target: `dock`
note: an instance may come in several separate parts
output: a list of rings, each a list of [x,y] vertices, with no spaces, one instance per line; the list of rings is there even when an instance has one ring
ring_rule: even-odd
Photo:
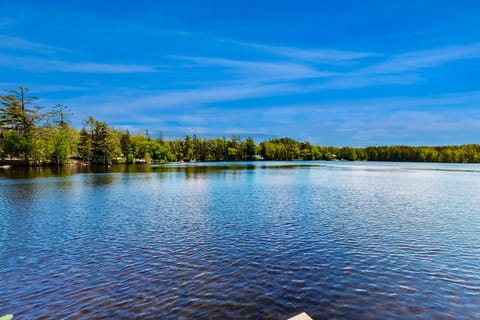
[[[314,320],[305,312],[303,312],[295,316],[288,319],[286,320]]]

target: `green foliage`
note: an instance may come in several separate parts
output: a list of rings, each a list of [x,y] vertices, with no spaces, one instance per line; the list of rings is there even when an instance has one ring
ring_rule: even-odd
[[[58,164],[62,164],[70,157],[73,143],[75,143],[75,130],[69,126],[67,118],[67,107],[60,105],[55,106],[52,111],[45,112],[41,112],[42,108],[38,106],[32,106],[38,98],[27,95],[29,91],[27,88],[21,86],[16,89],[7,91],[6,95],[0,96],[0,101],[1,105],[0,110],[0,152],[2,159],[21,160],[25,163],[37,165],[49,163],[53,162]]]
[[[80,132],[79,137],[79,141],[77,146],[78,154],[86,160],[89,161],[93,158],[93,150],[92,137],[92,133],[89,133],[85,127],[83,127]]]
[[[120,134],[120,147],[122,154],[126,159],[127,163],[133,163],[134,157],[133,158],[131,136],[129,130],[126,130],[126,132]]]
[[[415,147],[409,146],[394,146],[368,147],[364,149],[367,156],[367,160],[372,161],[397,161],[420,162],[436,162],[459,163],[478,163],[480,159],[480,145],[474,144],[468,144],[470,145],[452,146],[436,146],[438,147],[424,146]]]
[[[114,129],[109,127],[106,123],[96,120],[92,117],[90,117],[85,121],[84,126],[80,132],[80,140],[78,146],[79,154],[88,162],[107,165],[117,161],[120,157],[122,153],[121,138]]]
[[[283,138],[279,139],[274,139],[260,143],[260,153],[262,157],[266,160],[299,160],[303,159],[301,149],[302,145],[301,143],[289,138]],[[319,160],[317,159],[312,159],[311,152],[308,148],[308,146],[304,145],[303,152],[304,157],[306,154],[307,160]]]
[[[9,131],[15,133],[8,136],[10,143],[15,142],[15,147],[10,146],[6,148],[9,156],[14,157],[21,158],[28,162],[33,145],[33,131],[38,123],[44,116],[38,111],[42,108],[38,106],[30,106],[39,98],[33,97],[28,95],[28,89],[19,85],[18,89],[8,90],[6,95],[0,96],[0,127],[2,131]]]
[[[71,138],[68,131],[64,129],[60,129],[55,133],[54,142],[54,149],[52,155],[56,164],[62,165],[66,162],[72,153],[71,151],[72,147]]]

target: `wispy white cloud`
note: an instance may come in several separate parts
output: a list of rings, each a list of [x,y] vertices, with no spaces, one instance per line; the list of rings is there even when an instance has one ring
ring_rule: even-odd
[[[277,96],[301,93],[316,90],[312,88],[292,84],[248,85],[238,85],[158,92],[146,90],[141,90],[136,93],[132,91],[117,90],[108,95],[91,97],[79,97],[62,102],[77,110],[83,119],[89,115],[119,119],[134,119],[142,123],[161,122],[164,116],[171,120],[193,124],[232,123],[233,119],[254,119],[270,123],[289,124],[306,122],[329,124],[334,128],[341,125],[342,121],[349,118],[363,118],[369,114],[381,114],[403,110],[417,111],[450,109],[456,107],[463,109],[474,106],[480,105],[480,92],[469,92],[420,98],[409,98],[397,96],[379,99],[349,100],[330,102],[326,101],[312,102],[305,104],[266,106],[262,104],[245,109],[240,112],[237,108],[221,108],[222,103],[227,102],[261,98],[267,96]],[[157,119],[154,112],[159,112],[162,116]],[[368,125],[372,122],[368,120],[364,125]]]
[[[361,75],[353,73],[349,74],[347,74],[336,77],[330,80],[323,84],[317,86],[318,89],[343,89],[360,88],[376,86],[387,85],[406,85],[420,82],[426,80],[419,75],[415,74],[385,75]]]
[[[379,99],[368,99],[327,102],[320,101],[315,103],[271,107],[258,111],[266,119],[274,119],[272,124],[279,123],[286,127],[297,126],[297,133],[291,132],[298,135],[299,130],[307,129],[306,132],[317,132],[317,136],[321,138],[333,132],[336,137],[345,137],[349,141],[356,141],[361,145],[388,143],[422,143],[427,144],[432,137],[440,138],[447,143],[456,137],[461,137],[464,143],[474,142],[476,138],[475,132],[480,131],[480,112],[478,108],[480,104],[480,92],[474,91],[420,98],[414,97],[391,97]]]
[[[191,36],[195,35],[194,33],[187,31],[175,29],[172,29],[168,30],[159,30],[161,31],[155,30],[158,32],[162,32],[168,34],[176,35],[181,36]],[[156,27],[155,29],[157,29]]]
[[[113,111],[117,112],[146,111],[174,109],[181,107],[189,110],[204,106],[222,102],[243,100],[261,97],[276,94],[284,94],[301,91],[303,89],[297,86],[286,84],[257,85],[230,86],[210,88],[202,88],[187,90],[177,90],[160,93],[154,93],[148,94],[142,91],[142,97],[138,97],[130,94],[126,96],[120,93],[101,97],[96,96],[94,101],[88,98],[74,99],[66,104],[73,105],[80,105],[82,109],[91,111],[109,113]]]
[[[71,85],[59,84],[49,84],[27,83],[22,83],[21,85],[28,88],[32,88],[31,92],[32,94],[41,93],[59,92],[72,91],[82,91],[90,89],[86,86]],[[0,84],[0,88],[8,89],[12,89],[17,87],[21,84],[15,83],[9,83],[5,82]]]
[[[461,46],[451,46],[427,50],[417,51],[395,55],[382,62],[373,63],[369,66],[358,69],[351,69],[350,71],[338,72],[330,79],[324,83],[318,85],[317,89],[341,89],[360,88],[384,85],[409,85],[421,82],[427,81],[428,77],[421,73],[421,69],[434,68],[447,63],[469,59],[480,59],[480,44],[473,44]]]
[[[468,59],[480,58],[480,43],[476,43],[472,44],[457,46],[450,46],[428,50],[417,51],[396,55],[393,56],[385,61],[367,67],[360,71],[361,73],[376,74],[384,74],[406,72],[435,67],[451,62]]]
[[[280,84],[276,85],[257,85],[243,86],[208,88],[203,88],[191,90],[183,90],[173,91],[158,95],[149,98],[145,98],[145,103],[154,103],[158,105],[170,106],[189,105],[200,105],[226,101],[230,101],[261,97],[267,95],[282,93],[291,93],[299,90],[300,89],[296,86],[285,84]]]
[[[328,64],[349,63],[354,62],[361,59],[378,56],[379,54],[372,52],[350,51],[331,49],[304,49],[295,47],[283,46],[277,46],[231,40],[220,39],[220,41],[236,44],[242,46],[251,48],[266,52],[275,55],[285,57],[296,60],[300,60],[312,62]]]
[[[307,65],[298,63],[282,62],[247,61],[241,60],[235,60],[220,58],[194,57],[181,56],[175,56],[174,58],[187,60],[193,62],[200,67],[219,67],[228,70],[234,74],[249,78],[254,78],[258,80],[267,80],[271,81],[276,80],[289,80],[315,78],[322,78],[334,75],[334,72],[329,72],[319,71],[312,67]]]
[[[111,74],[134,73],[142,73],[157,72],[158,70],[151,66],[131,64],[110,64],[94,62],[75,62],[51,59],[45,59],[33,57],[23,57],[0,54],[0,65],[32,72],[60,72],[83,73],[98,73]]]
[[[52,53],[62,51],[68,51],[68,50],[61,48],[40,43],[31,41],[21,38],[8,36],[4,35],[0,35],[0,48],[6,48],[24,50],[37,52],[42,53]]]
[[[296,104],[280,105],[267,108],[273,114],[275,113],[280,114],[284,113],[289,115],[302,113],[311,115],[318,114],[322,117],[329,113],[335,116],[353,115],[360,114],[382,114],[394,112],[401,110],[419,111],[420,112],[428,110],[455,110],[456,108],[464,110],[471,110],[480,115],[479,107],[480,103],[480,91],[469,91],[465,92],[430,96],[418,97],[412,97],[392,96],[384,98],[354,99],[345,99],[333,101],[324,101],[310,102],[306,104]]]
[[[90,115],[100,119],[108,119],[112,125],[131,126],[141,131],[147,128],[152,132],[163,131],[169,135],[199,134],[217,136],[233,134],[261,136],[289,136],[302,140],[316,136],[314,140],[326,144],[341,140],[353,145],[363,145],[389,143],[429,143],[429,140],[421,140],[422,137],[442,137],[447,144],[449,137],[461,137],[464,142],[473,141],[474,133],[480,130],[480,112],[477,107],[480,102],[480,92],[467,92],[420,98],[395,96],[379,99],[345,99],[330,101],[319,100],[303,104],[290,104],[268,105],[264,102],[246,109],[240,105],[236,107],[223,107],[223,102],[252,99],[266,95],[277,95],[287,92],[297,92],[303,89],[295,86],[281,85],[206,88],[159,93],[152,92],[139,98],[134,94],[123,95],[114,91],[111,96],[97,97],[88,97],[64,102],[77,112],[77,117],[84,119]]]
[[[467,59],[480,58],[480,44],[476,44],[460,46],[450,46],[429,50],[425,50],[395,55],[382,62],[378,62],[379,54],[333,50],[305,50],[286,47],[273,47],[256,44],[245,44],[255,48],[270,49],[276,48],[280,51],[289,52],[289,56],[293,60],[283,61],[263,61],[237,60],[221,58],[181,56],[174,56],[174,58],[192,61],[199,67],[217,67],[236,76],[245,79],[255,79],[259,81],[287,81],[307,79],[318,79],[315,84],[310,85],[310,90],[345,89],[389,85],[409,85],[425,81],[429,78],[418,71],[422,69],[437,67],[450,62]],[[316,63],[308,61],[311,57],[324,55],[322,59],[354,60],[369,57],[373,58],[361,64],[369,63],[369,66],[358,68],[353,67],[340,71],[318,70]]]
[[[361,119],[351,119],[346,121],[338,127],[338,130],[351,134],[353,139],[367,141],[380,141],[385,139],[392,140],[418,139],[420,137],[431,137],[432,135],[437,137],[450,138],[457,136],[461,136],[473,138],[472,132],[480,131],[480,114],[473,114],[469,112],[451,113],[452,112],[441,113],[429,111],[416,111],[406,110],[384,115],[366,115]]]
[[[302,66],[311,72],[303,72],[303,76],[314,78],[317,70],[311,65],[322,64],[332,64],[362,61],[362,65],[367,67],[357,68],[353,67],[347,70],[332,72],[325,71],[316,73],[321,77],[331,77],[327,82],[317,85],[317,89],[341,89],[358,88],[389,84],[394,85],[405,85],[417,83],[426,80],[425,76],[421,76],[418,72],[424,69],[437,67],[447,63],[463,60],[480,58],[480,43],[443,47],[427,50],[415,51],[391,56],[385,60],[379,62],[379,59],[388,55],[373,52],[347,51],[332,49],[306,49],[284,46],[274,46],[230,40],[219,40],[267,52],[279,56],[291,58],[288,62],[279,62],[286,65],[284,78],[288,79],[288,72],[292,73],[291,79],[297,79],[293,75],[297,74],[301,79],[302,73],[300,68],[289,70],[288,66]],[[240,61],[236,64],[229,60],[216,59],[212,61],[204,60],[200,62],[206,63],[210,62],[232,67],[236,66],[244,68],[245,72],[249,70],[248,62],[241,66]],[[251,70],[270,70],[268,65],[262,67],[251,64]]]

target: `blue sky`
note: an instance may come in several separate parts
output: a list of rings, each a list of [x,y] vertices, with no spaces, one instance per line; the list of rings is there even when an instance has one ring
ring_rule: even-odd
[[[195,133],[200,137],[251,136],[258,140],[286,136],[323,145],[345,145],[358,146],[394,144],[435,145],[480,143],[480,4],[476,1],[157,1],[45,1],[0,1],[0,87],[2,91],[24,85],[42,99],[38,103],[46,108],[62,102],[73,111],[72,124],[81,128],[82,121],[91,115],[120,129],[143,133],[147,128],[154,137],[161,132],[169,139]]]

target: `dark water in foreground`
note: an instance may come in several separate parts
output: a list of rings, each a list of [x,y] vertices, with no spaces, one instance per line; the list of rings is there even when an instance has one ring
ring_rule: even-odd
[[[260,163],[173,165],[146,168],[112,168],[107,172],[69,172],[68,168],[55,173],[50,170],[0,170],[0,314],[13,313],[20,319],[283,319],[306,310],[314,319],[480,319],[480,165],[460,165],[352,163],[329,162],[279,163]]]

